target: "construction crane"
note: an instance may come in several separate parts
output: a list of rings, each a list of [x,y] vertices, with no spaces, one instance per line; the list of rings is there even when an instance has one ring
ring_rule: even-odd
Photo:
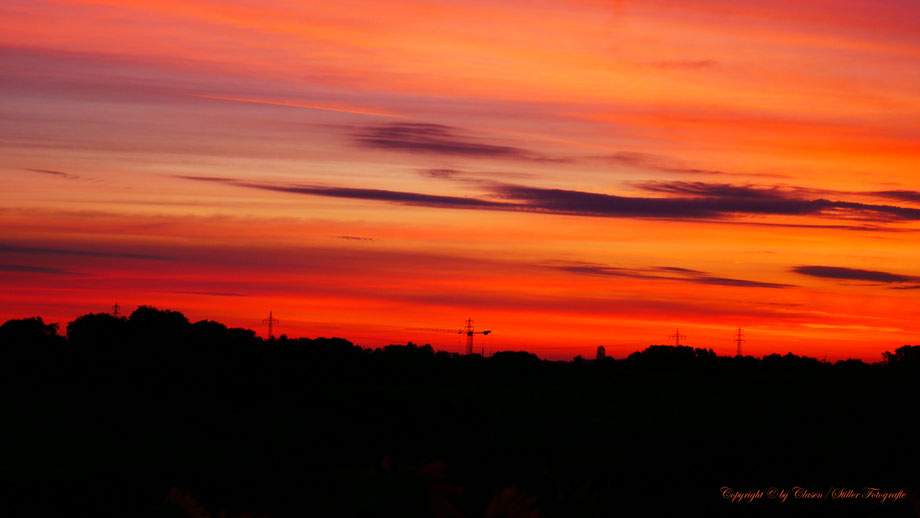
[[[470,317],[465,323],[464,327],[460,329],[428,328],[407,328],[410,330],[448,333],[455,334],[466,335],[466,354],[469,355],[473,354],[473,338],[475,334],[487,335],[491,333],[491,330],[476,331],[472,320]]]

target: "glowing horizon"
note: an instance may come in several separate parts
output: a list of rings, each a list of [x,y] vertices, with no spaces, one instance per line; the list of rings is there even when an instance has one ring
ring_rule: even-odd
[[[549,358],[590,357],[600,344],[615,358],[662,342],[679,326],[689,345],[734,354],[733,331],[745,328],[747,354],[783,353],[872,360],[914,340],[920,279],[916,248],[920,207],[920,7],[906,0],[825,2],[695,0],[484,2],[479,0],[303,3],[104,0],[10,1],[0,7],[0,165],[5,185],[0,214],[0,320],[39,315],[63,324],[81,314],[148,304],[255,330],[271,309],[281,321],[275,334],[343,337],[367,348],[411,341],[460,352],[464,345],[449,335],[410,333],[412,327],[460,328],[468,317],[494,332],[482,342],[487,350],[524,349]]]

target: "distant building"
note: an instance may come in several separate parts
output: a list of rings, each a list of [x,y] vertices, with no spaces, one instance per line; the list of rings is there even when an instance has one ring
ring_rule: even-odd
[[[604,346],[598,346],[596,356],[596,360],[601,360],[605,359],[606,355],[605,349]]]

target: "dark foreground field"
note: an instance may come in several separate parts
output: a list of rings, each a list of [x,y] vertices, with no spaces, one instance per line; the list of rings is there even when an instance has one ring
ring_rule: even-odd
[[[920,516],[915,490],[920,484],[917,426],[919,348],[901,348],[883,364],[827,363],[800,357],[721,358],[701,349],[654,347],[621,361],[547,362],[526,353],[501,353],[487,359],[432,352],[431,347],[393,346],[371,352],[339,339],[261,341],[248,330],[229,330],[213,321],[190,324],[178,313],[141,308],[128,319],[90,314],[68,325],[66,341],[36,320],[10,321],[0,329],[0,516],[182,517],[225,516],[443,517],[720,516]],[[734,503],[728,495],[750,491]]]

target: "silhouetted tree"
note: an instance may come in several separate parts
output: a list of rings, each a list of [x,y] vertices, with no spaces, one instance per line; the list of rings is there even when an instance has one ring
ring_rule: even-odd
[[[791,372],[817,368],[830,365],[821,361],[816,358],[804,356],[798,356],[789,352],[782,356],[776,353],[763,357],[762,362],[766,367]]]
[[[883,360],[886,365],[893,366],[916,366],[920,365],[920,346],[903,345],[905,346],[897,348],[894,353],[887,351],[883,353]]]
[[[252,345],[261,341],[254,330],[243,328],[227,328],[227,338],[230,343],[241,345],[245,344],[248,345]],[[287,338],[279,338],[279,340],[285,339]]]
[[[870,366],[861,360],[857,359],[848,359],[844,360],[839,360],[833,364],[835,368],[849,370],[857,370],[866,369],[870,367]]]
[[[0,516],[20,516],[3,508],[16,499],[21,510],[54,503],[31,516],[155,516],[138,510],[163,508],[190,514],[226,510],[229,518],[262,507],[269,516],[408,516],[477,517],[540,516],[736,516],[740,506],[708,509],[725,478],[783,480],[791,473],[807,481],[861,480],[864,473],[889,472],[888,482],[915,486],[917,450],[910,409],[917,398],[914,371],[890,377],[893,366],[918,364],[918,346],[905,346],[885,355],[886,365],[866,365],[856,359],[829,364],[791,354],[756,357],[716,357],[712,350],[654,345],[621,361],[611,358],[575,363],[547,361],[525,351],[496,352],[491,358],[438,351],[411,343],[370,350],[339,338],[261,340],[251,329],[231,328],[214,321],[189,322],[181,313],[142,306],[126,320],[100,314],[83,315],[66,326],[73,347],[41,348],[36,345],[65,343],[55,326],[38,318],[9,321],[0,328],[0,406],[5,425],[0,427],[1,459]],[[42,350],[22,361],[5,351]],[[907,516],[893,507],[879,516]],[[865,516],[860,507],[849,516]]]
[[[538,356],[532,353],[524,351],[500,351],[493,354],[490,360],[495,363],[514,364],[528,364],[532,365],[541,362]]]
[[[82,347],[112,348],[118,346],[124,346],[128,338],[128,328],[126,319],[113,316],[107,313],[91,313],[79,317],[69,323],[66,328],[67,338],[71,345]]]
[[[675,346],[653,345],[640,352],[634,352],[627,357],[627,363],[660,366],[676,366],[709,365],[714,364],[716,356],[712,349],[693,348],[686,346]]]
[[[59,324],[55,323],[45,323],[41,317],[33,317],[29,318],[8,320],[0,328],[0,348],[15,347],[29,349],[39,347],[59,346],[65,344],[65,339],[58,334]]]
[[[191,333],[196,341],[200,341],[208,343],[218,342],[226,340],[228,335],[228,327],[216,321],[208,320],[201,320],[191,325]]]
[[[128,320],[132,334],[140,342],[149,344],[155,342],[162,346],[175,345],[176,341],[187,340],[190,336],[191,325],[188,320],[182,313],[170,310],[160,310],[154,307],[145,305],[139,307],[129,316]]]

